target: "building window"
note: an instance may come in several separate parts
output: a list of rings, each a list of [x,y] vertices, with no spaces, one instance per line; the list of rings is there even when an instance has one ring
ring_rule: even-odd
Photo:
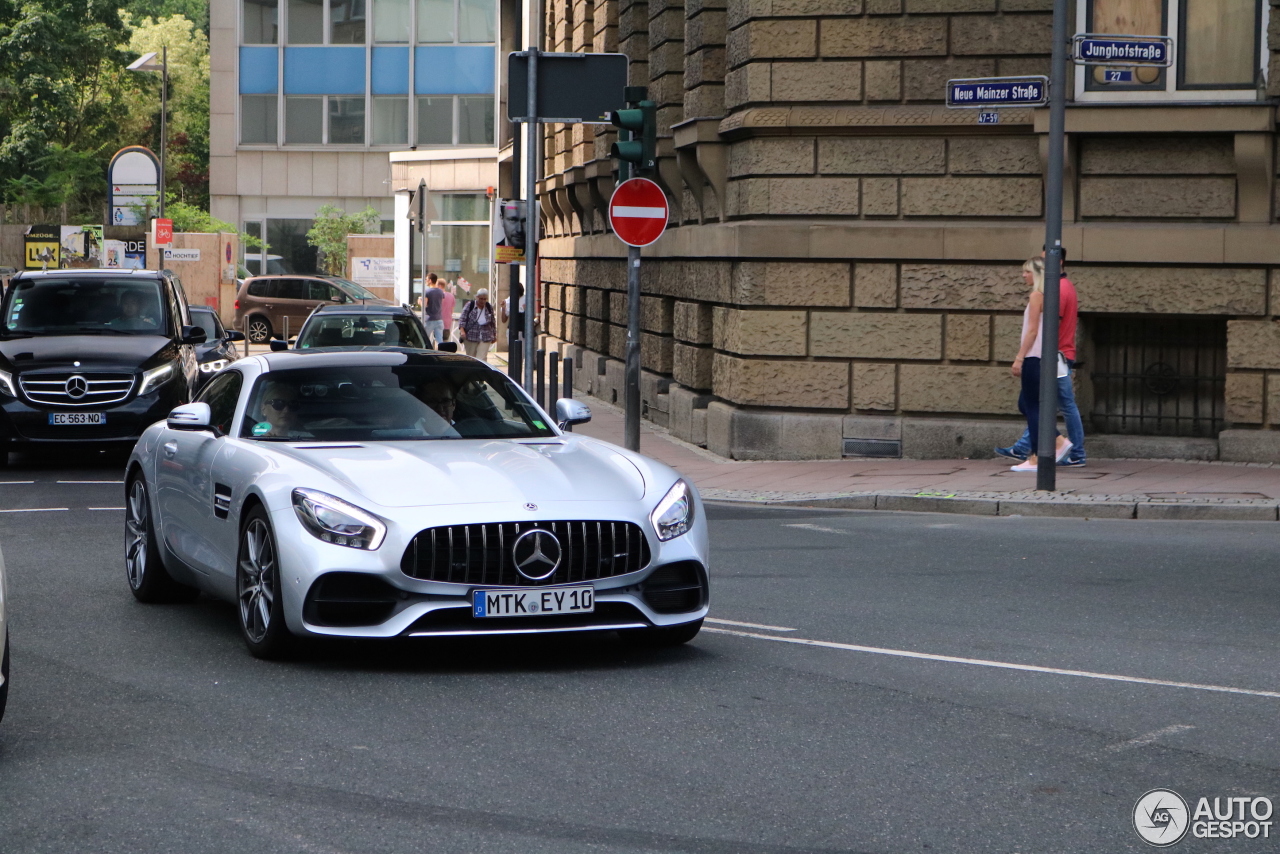
[[[285,143],[290,144],[323,144],[324,102],[323,97],[299,96],[289,96],[285,99]]]
[[[275,144],[278,137],[277,133],[278,121],[277,115],[278,103],[277,95],[241,95],[241,143],[246,144]]]
[[[494,100],[492,96],[476,96],[474,97],[459,97],[458,102],[459,121],[458,126],[458,145],[492,145],[494,138]]]
[[[290,44],[322,44],[324,32],[324,7],[321,0],[288,0],[288,40]]]
[[[365,144],[365,100],[363,96],[351,97],[328,96],[328,135],[327,142],[334,144]]]
[[[1117,66],[1077,66],[1077,98],[1082,101],[1217,100],[1254,100],[1261,73],[1262,11],[1260,0],[1079,0],[1078,19],[1086,22],[1081,32],[1123,35],[1174,35],[1174,69]]]
[[[329,6],[330,18],[330,44],[366,44],[366,23],[365,0],[330,0]]]
[[[433,96],[417,98],[417,133],[416,140],[418,145],[453,145],[453,106],[454,98],[449,96]]]
[[[495,41],[495,3],[491,0],[459,0],[459,41],[465,43],[490,43]]]
[[[374,41],[380,43],[389,43],[396,44],[410,42],[410,0],[374,0]]]
[[[278,0],[242,0],[243,28],[243,44],[276,44],[278,40]]]
[[[1260,27],[1261,6],[1257,0],[1181,0],[1179,44],[1179,84],[1180,88],[1250,89],[1255,87],[1259,71]]]
[[[454,43],[455,37],[456,0],[418,0],[417,43]]]
[[[372,123],[372,142],[376,145],[408,145],[408,98],[397,96],[378,96],[373,98]]]
[[[494,100],[492,96],[422,96],[417,98],[417,131],[416,144],[421,145],[492,145],[494,138]]]

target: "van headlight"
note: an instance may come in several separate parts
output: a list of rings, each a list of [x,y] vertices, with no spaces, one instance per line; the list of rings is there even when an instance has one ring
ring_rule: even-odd
[[[667,541],[687,533],[692,526],[694,519],[694,507],[689,487],[683,480],[678,480],[651,513],[650,519],[660,541]]]
[[[208,362],[200,363],[199,368],[202,373],[216,373],[228,365],[230,360],[224,359],[219,359]]]
[[[334,496],[316,490],[297,488],[292,491],[292,501],[295,512],[303,526],[314,536],[327,543],[370,551],[378,549],[386,534],[386,525],[375,516]]]
[[[142,379],[138,394],[144,396],[153,391],[170,378],[174,372],[174,363],[168,363],[145,371],[142,375]]]

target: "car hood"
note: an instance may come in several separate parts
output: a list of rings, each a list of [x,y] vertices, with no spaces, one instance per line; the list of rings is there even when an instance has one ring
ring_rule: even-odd
[[[36,336],[25,338],[0,340],[0,353],[9,364],[19,371],[46,369],[69,369],[74,361],[80,362],[79,369],[83,371],[95,370],[132,372],[170,343],[170,339],[159,335],[90,335]]]
[[[501,440],[452,440],[385,443],[356,443],[341,447],[316,443],[273,446],[273,450],[307,465],[346,485],[370,501],[384,507],[396,507],[514,502],[611,501],[641,500],[645,495],[645,481],[637,466],[611,446],[580,437],[568,437],[536,443]]]

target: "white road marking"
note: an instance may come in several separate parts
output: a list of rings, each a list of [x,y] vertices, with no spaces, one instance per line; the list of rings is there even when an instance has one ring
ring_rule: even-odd
[[[815,531],[826,533],[841,534],[845,534],[849,532],[814,524],[804,523],[795,523],[793,524],[785,524],[784,527]]]
[[[666,219],[669,213],[663,208],[659,207],[650,207],[615,205],[612,209],[612,215],[616,217]]]
[[[95,511],[101,510],[104,511],[122,511],[126,509],[125,507],[89,507],[88,510]]]
[[[1056,668],[934,654],[789,637],[783,637],[715,628],[704,628],[704,631],[765,640],[849,651],[941,662],[981,666],[1046,674],[1081,677],[1101,680],[1179,688],[1280,699],[1280,691],[1268,691],[1195,683],[1181,682],[1079,670]]]
[[[123,480],[60,480],[55,483],[62,484],[123,484]]]
[[[1129,740],[1108,746],[1107,751],[1112,752],[1117,752],[1149,745],[1167,736],[1194,729],[1194,726],[1178,724],[1160,729]]]
[[[0,485],[30,485],[35,483],[35,481],[30,480],[26,481],[0,481]]]
[[[798,629],[770,625],[711,618],[705,618],[704,622],[766,630],[784,632],[792,632]]]
[[[6,509],[0,510],[0,513],[13,513],[36,512],[47,512],[66,511],[71,508],[60,507],[58,508],[34,508],[12,509]]]

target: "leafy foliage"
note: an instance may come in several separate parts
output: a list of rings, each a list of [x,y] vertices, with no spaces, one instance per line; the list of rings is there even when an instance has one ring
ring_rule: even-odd
[[[330,275],[344,275],[347,262],[347,237],[351,234],[376,233],[380,231],[381,214],[370,206],[355,214],[347,214],[340,208],[326,203],[317,209],[314,225],[306,235],[309,244],[319,250],[321,268]]]

